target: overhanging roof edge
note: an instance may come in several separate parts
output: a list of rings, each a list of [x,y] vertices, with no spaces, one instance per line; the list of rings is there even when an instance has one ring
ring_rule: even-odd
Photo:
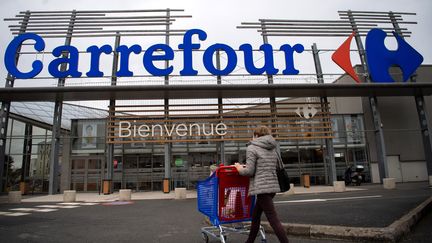
[[[262,84],[240,85],[154,85],[128,86],[96,86],[34,87],[0,88],[0,101],[51,101],[60,100],[67,101],[90,100],[107,100],[111,99],[122,100],[149,99],[189,99],[212,98],[243,98],[266,97],[319,97],[323,96],[334,97],[353,97],[376,96],[401,96],[432,95],[432,83],[373,83],[351,84],[342,84],[326,83],[324,84]]]

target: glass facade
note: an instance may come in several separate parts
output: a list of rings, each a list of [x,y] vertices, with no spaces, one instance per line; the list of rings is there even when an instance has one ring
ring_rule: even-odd
[[[26,192],[33,193],[47,192],[49,180],[49,162],[51,147],[51,131],[44,128],[33,125],[29,123],[25,123],[16,119],[10,118],[8,128],[8,136],[6,142],[6,153],[5,168],[3,178],[4,184],[6,191],[20,189],[20,182],[26,182]]]
[[[151,143],[143,141],[142,143],[115,144],[114,161],[114,173],[113,182],[115,190],[125,188],[137,191],[147,191],[162,190],[162,184],[165,173],[165,146],[160,143]],[[99,190],[102,181],[106,172],[106,158],[104,154],[105,138],[105,129],[106,119],[98,120],[73,120],[71,133],[72,145],[72,181],[71,188],[76,190],[89,191]],[[220,144],[216,142],[205,142],[171,143],[171,187],[185,187],[193,190],[197,181],[206,178],[210,172],[210,166],[220,163]],[[338,179],[342,180],[344,172],[348,166],[361,164],[365,166],[366,180],[370,181],[369,171],[369,164],[366,146],[363,119],[363,115],[332,115],[333,138]],[[282,157],[291,179],[295,183],[300,183],[301,174],[310,173],[311,184],[328,184],[327,176],[328,166],[324,159],[324,140],[319,138],[314,140],[302,140],[280,141]],[[228,141],[224,143],[225,163],[246,162],[246,142]]]
[[[47,192],[49,180],[49,163],[51,148],[51,132],[48,125],[42,126],[38,123],[28,119],[22,119],[10,118],[7,134],[6,152],[7,156],[3,179],[6,190],[15,190],[19,189],[20,182],[26,182],[28,192],[33,193]],[[107,172],[106,149],[106,113],[101,114],[92,119],[70,119],[70,133],[66,136],[70,138],[69,163],[65,163],[69,168],[61,171],[71,173],[68,188],[80,191],[99,191]],[[220,164],[222,144],[225,157],[225,163],[246,162],[246,142],[230,141],[222,142],[198,142],[174,142],[169,146],[171,151],[170,165],[171,169],[171,187],[185,187],[189,189],[194,189],[197,181],[206,178],[210,172],[210,166]],[[165,176],[165,144],[144,142],[118,144],[114,145],[114,170],[113,185],[115,190],[126,188],[136,191],[162,191],[162,183]],[[351,165],[363,165],[365,169],[366,181],[370,181],[370,169],[364,129],[363,115],[332,115],[331,120],[334,137],[333,139],[338,180],[342,180],[345,169]],[[309,173],[312,184],[328,184],[328,165],[324,158],[325,148],[323,139],[311,139],[309,140],[294,140],[280,141],[280,145],[283,161],[293,183],[300,183],[302,174]],[[299,129],[307,128],[308,123],[295,125]],[[244,126],[249,129],[253,127]]]
[[[2,176],[4,191],[15,190],[19,190],[21,182],[25,182],[24,191],[28,193],[44,193],[48,192],[50,164],[51,143],[52,127],[54,108],[54,102],[12,102],[10,110],[11,115],[8,121],[7,137],[6,141],[5,160],[4,172]],[[62,120],[61,125],[63,136],[68,136],[71,126],[71,118],[84,118],[89,117],[96,118],[107,117],[108,111],[64,103],[63,106]],[[62,149],[60,149],[60,156],[59,161],[61,172],[62,160]],[[97,134],[103,137],[103,134]]]

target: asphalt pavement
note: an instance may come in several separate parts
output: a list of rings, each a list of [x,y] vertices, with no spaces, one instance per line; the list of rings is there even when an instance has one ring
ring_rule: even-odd
[[[80,203],[64,204],[56,202],[9,204],[0,204],[0,242],[155,242],[173,242],[178,243],[203,242],[200,230],[206,225],[203,215],[197,211],[196,199],[176,200],[168,200],[140,200],[124,203]],[[324,193],[303,195],[279,196],[275,198],[276,208],[282,221],[288,223],[307,223],[364,227],[376,227],[387,226],[432,195],[432,190],[424,183],[398,184],[397,190],[383,190],[379,185],[361,187],[368,190],[339,193]],[[431,217],[430,212],[424,220],[420,222],[415,231],[404,238],[402,242],[428,242],[432,237],[430,230]],[[290,242],[335,242],[331,239],[318,239],[289,235]],[[234,234],[227,237],[229,242],[243,242],[247,236]],[[267,233],[268,242],[278,242],[274,235]],[[352,242],[346,240],[337,242]]]
[[[29,209],[18,211],[30,213],[22,216],[10,216],[0,215],[0,241],[9,243],[20,242],[93,242],[97,243],[118,242],[138,242],[179,243],[202,242],[201,227],[207,226],[204,220],[204,216],[196,211],[196,200],[192,199],[186,200],[157,200],[135,201],[131,204],[121,205],[106,205],[100,204],[79,206],[72,208],[57,208],[63,206],[57,203],[29,203],[14,205],[0,205],[0,212],[10,212],[14,209]],[[326,242],[331,243],[331,240],[323,240],[298,237],[290,237],[291,242],[303,242],[307,243]],[[246,235],[233,234],[228,236],[228,242],[242,242],[246,240]],[[30,211],[30,209],[49,208],[58,209],[50,212],[40,212]],[[276,236],[267,233],[268,242],[277,242]],[[209,242],[219,242],[213,240]]]
[[[338,193],[305,194],[299,195],[279,196],[276,200],[276,205],[281,221],[289,223],[314,224],[321,225],[333,225],[359,227],[384,227],[388,226],[428,198],[432,195],[432,189],[425,183],[407,183],[398,185],[396,190],[389,190],[383,189],[381,185],[375,185],[363,186],[366,190]]]

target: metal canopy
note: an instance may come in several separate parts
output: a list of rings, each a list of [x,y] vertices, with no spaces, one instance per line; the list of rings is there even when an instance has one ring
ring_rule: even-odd
[[[107,100],[111,99],[122,100],[147,99],[190,99],[213,98],[242,98],[265,97],[273,96],[276,97],[319,97],[323,96],[336,97],[382,96],[402,96],[425,95],[432,95],[432,83],[391,83],[387,84],[377,83],[347,84],[270,84],[248,85],[156,85],[132,86],[109,86],[77,87],[26,87],[4,88],[0,88],[0,101],[52,101],[61,100],[65,101],[82,100]]]

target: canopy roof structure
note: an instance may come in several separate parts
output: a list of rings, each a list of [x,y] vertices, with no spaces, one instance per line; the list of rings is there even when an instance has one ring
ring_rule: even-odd
[[[373,83],[351,84],[333,84],[266,84],[244,85],[153,85],[127,86],[110,86],[78,87],[30,87],[0,88],[0,101],[48,101],[107,100],[111,99],[120,100],[147,99],[189,99],[212,98],[235,98],[274,97],[319,97],[326,96],[330,97],[379,96],[399,96],[432,95],[432,83]]]

